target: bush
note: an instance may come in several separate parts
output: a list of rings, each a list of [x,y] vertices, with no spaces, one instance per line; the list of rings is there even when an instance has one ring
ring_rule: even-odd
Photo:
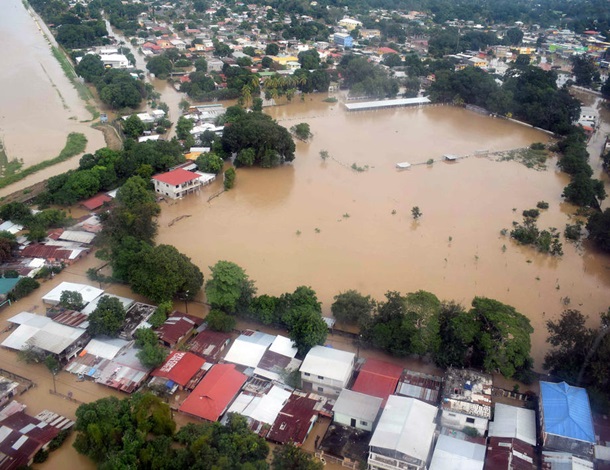
[[[577,241],[581,238],[583,234],[582,232],[583,222],[578,221],[577,223],[573,224],[566,224],[564,232],[564,237],[569,240]]]
[[[537,151],[545,150],[545,144],[544,144],[540,142],[535,142],[530,145],[530,149],[533,150],[539,150]]]
[[[524,218],[525,217],[528,218],[535,219],[539,217],[540,213],[538,209],[531,209],[527,210],[524,210],[522,214]]]
[[[20,279],[13,289],[9,294],[9,298],[14,301],[18,300],[28,295],[40,286],[40,285],[37,281],[29,277],[25,277]]]
[[[234,168],[230,168],[225,171],[224,176],[224,186],[225,190],[228,190],[234,187],[235,180],[236,176],[236,172]]]
[[[536,206],[539,209],[548,209],[549,207],[549,203],[545,201],[539,201]]]
[[[70,433],[70,430],[62,430],[55,438],[51,440],[48,447],[49,451],[53,451],[61,447],[64,442],[68,437]]]
[[[219,310],[211,310],[206,317],[206,321],[208,326],[210,330],[214,331],[229,332],[233,330],[236,324],[235,318]]]

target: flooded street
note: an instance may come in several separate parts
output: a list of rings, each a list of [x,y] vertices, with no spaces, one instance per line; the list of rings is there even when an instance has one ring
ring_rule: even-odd
[[[496,162],[484,157],[473,157],[453,163],[437,162],[400,172],[393,167],[398,162],[420,163],[447,153],[466,155],[482,149],[499,150],[525,146],[536,141],[548,141],[548,135],[516,124],[449,107],[399,109],[348,114],[340,104],[323,103],[318,96],[314,101],[298,102],[268,111],[287,128],[299,122],[309,122],[314,136],[310,143],[298,143],[294,164],[271,170],[238,168],[235,188],[208,203],[208,197],[219,190],[221,182],[181,201],[162,204],[158,242],[172,244],[192,258],[208,276],[208,267],[221,259],[232,260],[246,269],[261,293],[279,295],[303,284],[311,286],[318,294],[327,315],[335,294],[353,288],[381,300],[388,289],[409,292],[424,288],[442,299],[455,300],[468,307],[474,295],[487,296],[512,305],[529,317],[535,329],[532,354],[539,370],[546,350],[546,320],[557,317],[564,308],[562,300],[569,296],[570,306],[592,316],[608,308],[608,288],[610,284],[610,257],[564,243],[564,257],[554,258],[520,246],[499,233],[504,228],[510,229],[513,221],[521,221],[521,211],[545,199],[551,207],[540,216],[539,228],[557,227],[561,232],[574,208],[562,202],[561,193],[568,180],[555,169],[555,159],[548,160],[547,171],[535,171],[515,162]],[[412,206],[419,206],[424,216],[415,223],[410,214]],[[326,149],[332,158],[323,161],[318,154]],[[169,222],[184,214],[191,215],[168,227]],[[354,163],[368,171],[358,172],[349,167]]]
[[[0,137],[4,142],[9,159],[20,158],[26,167],[57,156],[66,143],[66,137],[71,131],[85,134],[89,142],[86,150],[92,151],[105,145],[102,133],[90,127],[90,123],[91,115],[85,108],[75,89],[64,74],[58,62],[53,56],[48,42],[40,28],[45,31],[50,40],[54,40],[42,22],[37,23],[19,0],[6,0],[3,4],[0,26],[2,37],[0,80],[4,87],[0,97]],[[46,170],[43,176],[36,175],[13,186],[5,189],[11,191],[34,183],[46,177],[63,172],[78,165],[78,156]]]

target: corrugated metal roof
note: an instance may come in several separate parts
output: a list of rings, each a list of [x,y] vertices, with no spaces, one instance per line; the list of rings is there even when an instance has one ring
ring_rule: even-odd
[[[157,377],[164,377],[184,387],[198,371],[199,372],[205,363],[205,359],[199,357],[192,353],[179,351],[173,351],[168,357],[162,366],[154,370],[151,375]]]
[[[397,451],[423,461],[427,460],[436,427],[435,420],[438,411],[436,407],[412,398],[391,395],[388,399],[384,410],[371,439],[370,446]]]
[[[93,339],[85,346],[84,351],[89,354],[106,359],[111,360],[123,349],[131,342],[118,338],[107,338],[99,337]]]
[[[554,383],[541,381],[540,385],[542,405],[544,420],[544,431],[548,433],[594,444],[595,436],[591,411],[587,391],[583,388],[571,386],[564,382]]]
[[[89,315],[96,309],[98,304],[102,297],[106,296],[118,299],[126,310],[134,304],[134,299],[118,296],[113,294],[109,294],[105,293],[104,295],[101,295],[90,302],[86,307],[82,309],[82,313]]]
[[[352,390],[372,396],[381,398],[385,401],[391,395],[395,393],[397,385],[403,371],[402,367],[382,361],[374,359],[368,359],[362,367],[354,384]]]
[[[340,414],[370,423],[375,421],[381,407],[383,399],[347,389],[343,389],[337,399],[333,409],[334,413]]]
[[[533,446],[536,446],[536,420],[535,411],[529,409],[521,408],[499,403],[495,405],[494,421],[489,423],[489,437],[513,438],[518,439]]]
[[[63,282],[49,292],[42,298],[44,302],[51,303],[56,303],[60,301],[61,295],[64,291],[75,291],[81,294],[83,299],[83,302],[88,303],[92,301],[104,293],[103,290],[89,285],[67,282]]]
[[[80,243],[89,244],[93,241],[96,235],[93,233],[85,231],[71,230],[64,230],[59,237],[60,241],[61,240],[71,241]]]
[[[298,445],[303,443],[317,418],[316,401],[308,397],[293,393],[289,398],[277,417],[267,437],[274,442],[283,443],[293,442]]]
[[[249,332],[252,334],[242,334],[235,340],[225,357],[225,361],[230,362],[248,367],[256,368],[258,364],[269,347],[275,340],[275,336],[260,332]]]
[[[340,381],[345,384],[351,375],[353,368],[355,354],[350,352],[340,350],[321,346],[314,346],[306,356],[300,369],[302,373],[308,373],[312,375],[318,375],[327,378]]]
[[[430,466],[430,470],[482,470],[484,465],[486,446],[477,444],[443,434],[440,435],[436,445]]]

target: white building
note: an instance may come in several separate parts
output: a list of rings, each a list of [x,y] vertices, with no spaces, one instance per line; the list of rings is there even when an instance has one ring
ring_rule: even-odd
[[[346,17],[339,21],[339,25],[346,29],[346,30],[351,31],[357,28],[358,27],[362,27],[362,22],[359,21],[351,18]]]
[[[100,56],[101,59],[105,67],[110,68],[122,69],[131,67],[129,61],[125,55],[121,54],[105,54]]]
[[[64,291],[72,291],[80,293],[85,305],[91,302],[95,299],[103,294],[103,290],[88,285],[68,282],[63,282],[49,292],[42,298],[43,302],[49,305],[56,305],[60,302],[61,296]]]
[[[536,415],[534,410],[526,409],[498,403],[495,406],[493,422],[489,422],[489,438],[493,437],[514,439],[518,439],[533,446],[536,446]]]
[[[333,408],[334,418],[334,422],[347,426],[353,427],[367,431],[372,431],[383,401],[383,399],[357,392],[347,389],[343,389],[337,399]]]
[[[491,399],[492,379],[489,375],[470,370],[450,369],[445,376],[441,405],[441,426],[462,431],[466,427],[475,428],[480,435],[484,435],[487,430],[488,424],[491,417]]]
[[[436,445],[430,466],[430,470],[483,470],[485,459],[486,446],[455,438],[448,435],[440,435]]]
[[[152,180],[157,193],[171,198],[172,199],[178,199],[199,190],[202,184],[199,174],[179,168],[168,172],[153,176]]]
[[[355,357],[354,353],[339,350],[320,346],[314,346],[309,352],[305,358],[300,369],[304,389],[325,395],[338,396],[342,389],[346,387],[352,375]]]
[[[425,469],[431,453],[433,440],[436,428],[435,420],[438,412],[436,407],[413,398],[391,395],[389,398],[370,442],[368,465],[368,470],[391,470],[395,469],[418,470]]]
[[[235,340],[224,358],[225,362],[231,362],[235,364],[242,365],[247,367],[256,368],[261,359],[269,347],[274,341],[276,337],[265,333],[251,330],[247,330]]]

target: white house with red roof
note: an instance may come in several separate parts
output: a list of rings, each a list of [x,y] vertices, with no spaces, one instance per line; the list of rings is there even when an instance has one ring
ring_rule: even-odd
[[[157,193],[173,199],[179,199],[189,194],[199,190],[202,185],[202,180],[200,174],[188,171],[181,168],[177,169],[153,176],[152,180]]]

